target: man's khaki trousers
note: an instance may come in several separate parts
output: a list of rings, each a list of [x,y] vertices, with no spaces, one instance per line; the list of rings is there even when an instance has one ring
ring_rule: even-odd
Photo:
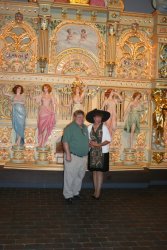
[[[84,179],[86,168],[87,170],[87,156],[81,157],[71,154],[71,159],[73,159],[69,162],[64,159],[64,185],[63,194],[66,199],[71,198],[77,195],[79,195],[80,190],[81,190],[82,183],[83,177]]]

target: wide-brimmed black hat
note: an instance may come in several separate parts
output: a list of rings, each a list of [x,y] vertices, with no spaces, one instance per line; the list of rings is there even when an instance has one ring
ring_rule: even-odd
[[[94,123],[94,119],[93,119],[94,117],[100,115],[98,116],[102,116],[102,122],[106,122],[110,117],[110,113],[106,111],[102,110],[95,109],[87,113],[86,118],[86,120],[90,123]]]

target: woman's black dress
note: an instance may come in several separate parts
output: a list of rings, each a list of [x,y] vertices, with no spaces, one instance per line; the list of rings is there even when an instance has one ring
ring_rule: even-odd
[[[91,148],[88,157],[88,170],[93,171],[98,171],[105,172],[109,170],[109,153],[102,153],[102,147],[93,147],[95,148]],[[98,130],[94,131],[94,127],[92,125],[92,129],[90,133],[90,139],[95,142],[100,143],[102,142],[103,130],[103,124],[102,124],[96,129]]]

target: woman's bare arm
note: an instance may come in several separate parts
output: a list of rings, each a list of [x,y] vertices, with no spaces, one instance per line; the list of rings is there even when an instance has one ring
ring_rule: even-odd
[[[124,121],[125,121],[129,112],[132,105],[132,102],[130,102],[127,107],[124,113]]]
[[[101,109],[104,110],[104,109],[107,104],[107,100],[105,100],[102,105]]]
[[[84,98],[87,90],[87,86],[85,86],[83,91],[81,95],[81,100],[83,101]]]
[[[122,102],[123,100],[122,96],[117,92],[114,92],[114,95],[118,97],[119,101],[118,99],[117,102]]]

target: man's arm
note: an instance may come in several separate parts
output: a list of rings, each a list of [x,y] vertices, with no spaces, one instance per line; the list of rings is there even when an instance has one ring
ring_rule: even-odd
[[[69,144],[67,142],[63,142],[63,147],[66,155],[66,159],[67,161],[71,161],[71,155],[69,147]]]
[[[65,152],[66,158],[67,161],[71,161],[71,156],[69,143],[71,139],[71,134],[69,128],[70,127],[66,127],[64,130],[64,133],[62,141],[63,145],[63,148]]]

